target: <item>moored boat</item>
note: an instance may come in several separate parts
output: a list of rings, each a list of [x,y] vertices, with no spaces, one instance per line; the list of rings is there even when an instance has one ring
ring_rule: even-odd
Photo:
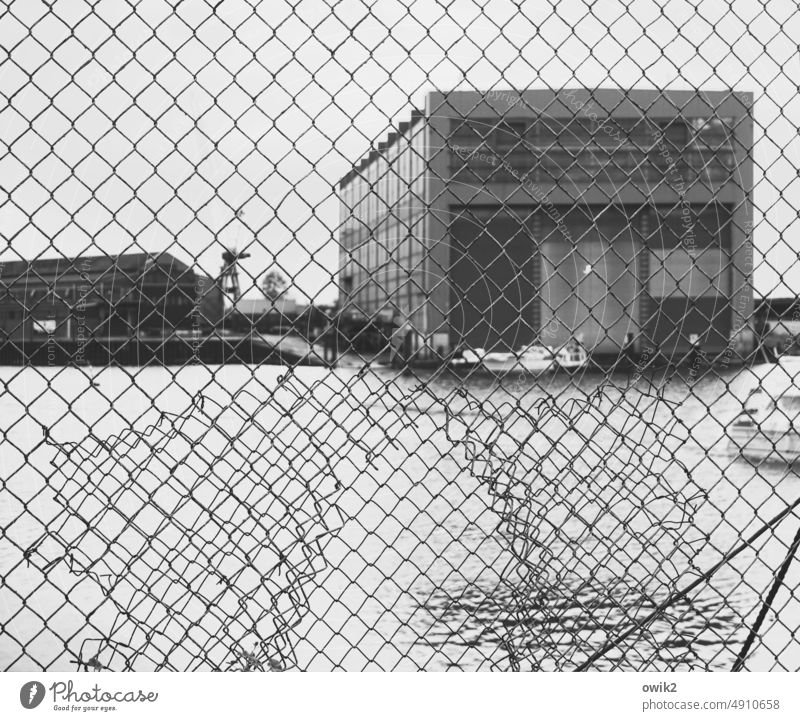
[[[468,371],[481,366],[482,359],[485,353],[484,348],[476,348],[474,349],[466,349],[457,351],[448,362],[448,367],[454,370]]]
[[[744,405],[744,410],[734,418],[728,432],[733,448],[744,457],[756,461],[776,461],[790,464],[800,462],[800,389],[792,389],[774,398],[759,387],[749,395]]]
[[[485,369],[497,373],[508,373],[519,372],[535,374],[545,373],[554,370],[556,366],[556,359],[551,349],[540,345],[529,345],[515,352],[492,352],[484,354],[482,358],[482,364]]]
[[[583,346],[578,343],[568,343],[555,352],[555,358],[558,368],[570,372],[575,372],[583,369],[587,367],[589,359],[588,353]]]

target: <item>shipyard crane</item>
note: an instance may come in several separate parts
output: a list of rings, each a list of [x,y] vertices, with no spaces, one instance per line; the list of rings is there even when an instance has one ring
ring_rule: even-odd
[[[250,257],[250,253],[233,249],[225,249],[222,254],[223,264],[217,282],[223,293],[230,297],[234,306],[241,296],[241,289],[239,281],[238,266],[240,261]]]
[[[218,286],[222,289],[223,294],[227,295],[231,300],[234,307],[242,295],[239,280],[238,266],[241,260],[251,257],[251,254],[245,251],[236,249],[226,248],[222,254],[222,259],[223,263],[217,281]],[[236,218],[240,220],[244,217],[244,211],[240,209],[236,214]]]

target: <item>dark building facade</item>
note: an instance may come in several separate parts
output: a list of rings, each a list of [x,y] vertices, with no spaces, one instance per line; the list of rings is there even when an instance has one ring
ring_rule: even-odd
[[[752,98],[749,93],[636,90],[553,90],[429,93],[424,112],[416,112],[340,181],[340,283],[344,313],[399,319],[397,323],[414,330],[421,352],[445,354],[459,347],[516,348],[537,341],[556,346],[576,338],[596,354],[615,354],[624,349],[672,355],[697,347],[712,355],[749,345],[748,326],[752,313]]]
[[[28,261],[0,261],[0,340],[17,342],[49,339],[78,342],[92,338],[129,338],[142,335],[167,336],[178,331],[197,331],[217,324],[223,316],[223,295],[217,284],[167,253],[132,253],[115,256],[89,256]]]

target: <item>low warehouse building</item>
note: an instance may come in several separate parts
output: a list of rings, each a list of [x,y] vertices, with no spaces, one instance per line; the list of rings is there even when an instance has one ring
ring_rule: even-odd
[[[576,338],[595,354],[617,355],[624,350],[672,357],[700,347],[710,358],[742,347],[752,312],[752,122],[750,93],[728,91],[551,90],[429,93],[424,112],[417,111],[340,181],[340,285],[345,315],[388,318],[413,335],[412,347],[422,356],[445,356],[458,348],[513,349],[538,341],[556,347]]]
[[[218,324],[223,316],[223,297],[217,284],[167,253],[132,253],[115,256],[95,256],[0,262],[0,339],[13,342],[52,339],[58,341],[80,341],[90,338],[128,338],[143,334],[169,335],[179,330],[191,331]]]

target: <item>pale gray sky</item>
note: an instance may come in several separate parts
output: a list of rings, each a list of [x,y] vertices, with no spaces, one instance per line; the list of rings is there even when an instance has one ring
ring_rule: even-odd
[[[329,281],[336,268],[337,181],[394,123],[404,120],[430,89],[477,89],[581,86],[734,89],[755,92],[755,281],[758,292],[796,292],[800,287],[798,244],[800,99],[798,95],[800,11],[793,0],[601,1],[418,0],[265,1],[225,0],[100,0],[93,8],[82,0],[0,2],[0,92],[11,101],[0,109],[0,180],[5,191],[0,202],[0,232],[20,256],[82,253],[94,242],[96,252],[118,253],[138,246],[148,251],[169,251],[215,275],[220,265],[221,244],[251,245],[244,269],[259,279],[275,258],[306,294],[327,302],[336,295]],[[784,273],[792,289],[779,288],[777,271]]]

